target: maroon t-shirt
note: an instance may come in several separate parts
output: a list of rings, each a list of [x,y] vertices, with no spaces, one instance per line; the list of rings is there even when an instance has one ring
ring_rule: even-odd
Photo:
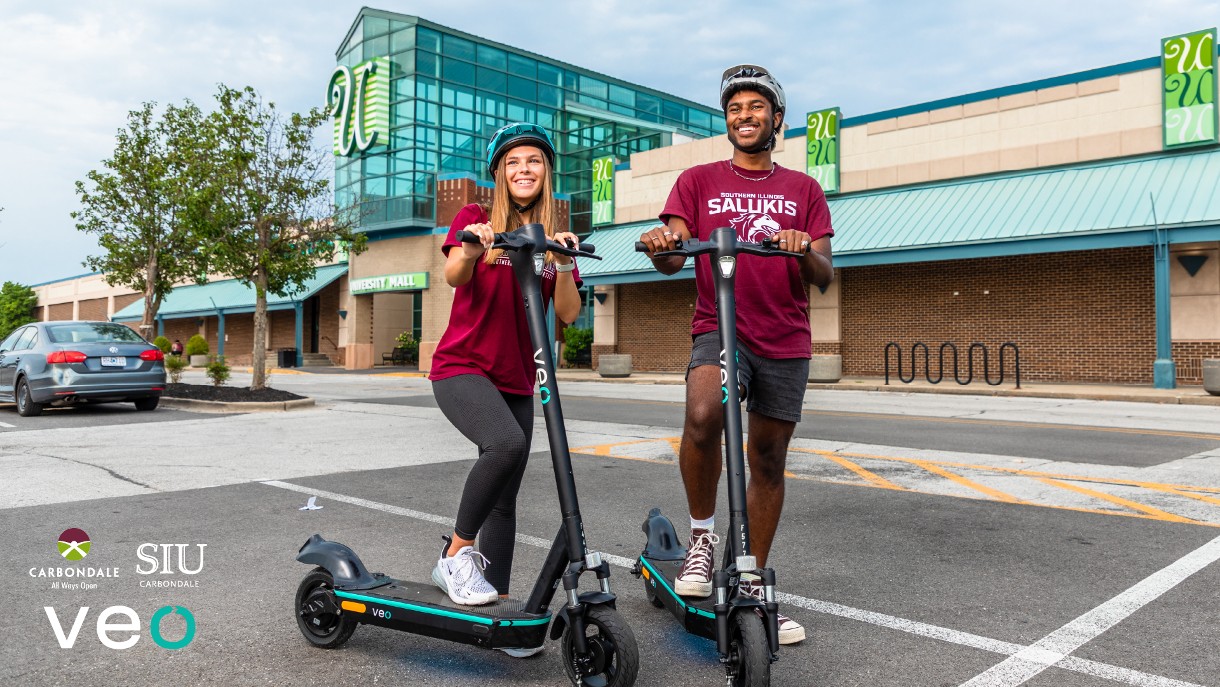
[[[708,240],[714,228],[733,226],[740,240],[760,241],[785,229],[805,230],[813,239],[834,235],[824,191],[811,176],[776,165],[772,174],[732,167],[728,160],[691,167],[679,176],[659,218],[666,223],[671,216],[683,219],[696,239]],[[812,355],[806,287],[796,259],[739,255],[735,292],[738,337],[759,355],[770,358],[808,358]],[[708,256],[695,258],[697,301],[692,323],[692,336],[717,330],[714,281]]]
[[[520,289],[507,254],[501,254],[495,263],[488,265],[481,256],[468,283],[456,287],[449,323],[434,353],[429,379],[434,381],[465,374],[476,374],[486,377],[502,392],[532,396],[535,383],[536,367]],[[472,204],[464,207],[454,219],[442,248],[446,256],[451,248],[461,246],[454,234],[471,224],[487,223],[488,219],[480,205]],[[541,291],[544,304],[548,307],[553,297],[557,275],[554,264],[547,264],[541,276]],[[573,272],[578,289],[581,284],[578,269]]]

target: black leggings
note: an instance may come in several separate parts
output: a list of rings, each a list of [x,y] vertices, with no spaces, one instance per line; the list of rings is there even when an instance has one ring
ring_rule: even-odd
[[[508,594],[516,532],[516,498],[527,463],[532,435],[534,405],[532,396],[505,393],[498,390],[485,376],[466,374],[432,382],[437,405],[449,421],[478,447],[479,457],[467,477],[457,515],[455,531],[460,537],[473,540],[479,534],[479,548],[490,562],[484,572],[486,578],[500,594]]]

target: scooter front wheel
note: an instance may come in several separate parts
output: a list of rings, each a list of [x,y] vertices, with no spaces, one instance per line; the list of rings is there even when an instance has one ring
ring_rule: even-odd
[[[638,648],[635,637],[629,627],[615,610],[606,606],[592,606],[586,610],[586,641],[590,655],[583,658],[590,668],[587,674],[578,677],[570,625],[565,632],[562,641],[562,656],[566,672],[572,683],[592,687],[629,687],[635,683],[639,664]]]
[[[730,625],[730,659],[728,667],[731,672],[731,683],[733,687],[768,687],[770,683],[770,664],[769,645],[763,619],[753,610],[743,610],[735,613]]]
[[[319,567],[307,574],[300,584],[296,593],[294,610],[299,628],[306,639],[313,645],[321,648],[332,649],[338,648],[352,636],[358,625],[356,620],[342,613],[335,595],[332,575],[323,568]]]

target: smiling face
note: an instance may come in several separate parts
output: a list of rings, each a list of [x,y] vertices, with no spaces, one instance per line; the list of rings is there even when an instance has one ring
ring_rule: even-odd
[[[726,125],[729,140],[735,148],[748,152],[756,152],[769,141],[775,128],[782,124],[782,113],[773,114],[771,103],[763,94],[752,90],[741,90],[732,96],[726,106]]]
[[[526,205],[538,197],[543,187],[543,180],[546,174],[546,158],[542,149],[529,145],[520,145],[509,150],[502,158],[500,173],[504,175],[512,199],[519,205]]]

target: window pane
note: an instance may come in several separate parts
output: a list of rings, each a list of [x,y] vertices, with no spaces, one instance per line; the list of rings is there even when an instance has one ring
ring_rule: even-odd
[[[364,42],[363,54],[365,60],[371,59],[375,57],[383,57],[389,55],[389,36],[382,36]]]
[[[537,68],[538,80],[544,83],[556,86],[563,86],[563,70],[557,67],[543,63],[538,63]]]
[[[507,56],[505,52],[499,49],[483,45],[477,45],[477,62],[481,65],[497,69],[503,71],[507,69]]]
[[[392,74],[396,76],[407,74],[411,74],[415,72],[415,51],[407,51],[392,55],[391,60],[393,65]]]
[[[391,52],[396,53],[415,49],[415,29],[413,27],[391,34],[390,39],[390,48]]]
[[[627,88],[613,84],[609,84],[609,98],[611,102],[629,106],[635,106],[635,93]]]
[[[710,130],[712,127],[712,116],[708,113],[698,110],[689,109],[690,124],[702,130]]]
[[[677,123],[684,123],[684,116],[686,108],[669,101],[663,101],[662,113],[664,117]]]
[[[587,95],[595,96],[604,100],[608,97],[608,85],[603,81],[584,75],[580,75],[580,92]]]
[[[366,39],[384,34],[388,32],[390,28],[388,19],[371,16],[366,16],[363,20],[363,34]]]
[[[416,85],[416,97],[434,102],[439,100],[440,96],[440,87],[436,80],[429,78],[417,78]]]
[[[422,27],[417,27],[417,43],[418,47],[437,53],[441,53],[440,44],[440,34],[430,29]]]
[[[475,85],[475,69],[474,65],[449,58],[445,56],[442,60],[443,78],[447,80],[471,86]]]
[[[443,54],[448,57],[460,58],[472,62],[476,61],[476,55],[475,44],[470,41],[448,34],[443,34]]]
[[[491,91],[498,93],[504,93],[507,89],[507,79],[506,74],[483,67],[479,67],[477,84],[480,89]]]
[[[367,176],[383,175],[387,173],[387,158],[383,155],[375,155],[373,156],[365,156],[363,159],[363,174]]]
[[[439,57],[425,52],[416,52],[416,74],[431,77],[439,77]]]
[[[533,101],[537,99],[537,87],[535,82],[511,75],[508,80],[508,94],[514,97],[529,101]]]
[[[511,74],[522,77],[533,79],[538,78],[538,64],[535,60],[515,55],[510,54],[508,58],[508,69]]]

